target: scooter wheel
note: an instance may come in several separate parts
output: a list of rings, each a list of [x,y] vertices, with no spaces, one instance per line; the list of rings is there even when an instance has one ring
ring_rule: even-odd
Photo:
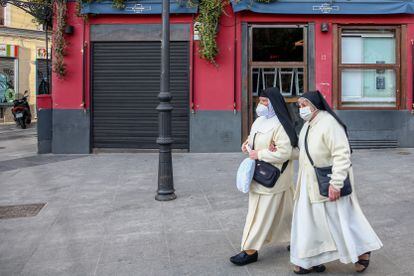
[[[26,129],[26,124],[24,119],[23,118],[19,118],[18,121],[18,122],[20,125],[22,129]]]

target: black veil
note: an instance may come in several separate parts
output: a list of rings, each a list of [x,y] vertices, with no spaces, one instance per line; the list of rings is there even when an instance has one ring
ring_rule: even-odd
[[[342,125],[346,133],[347,137],[348,137],[347,127],[345,124],[331,108],[326,101],[323,96],[319,91],[310,91],[305,93],[301,96],[301,97],[306,99],[310,101],[317,109],[326,111],[336,119],[340,125]]]
[[[285,101],[278,87],[271,87],[273,88],[268,88],[260,92],[260,97],[265,97],[269,99],[277,116],[283,127],[290,139],[292,147],[296,147],[298,143],[298,139],[293,123],[292,119],[290,115]]]

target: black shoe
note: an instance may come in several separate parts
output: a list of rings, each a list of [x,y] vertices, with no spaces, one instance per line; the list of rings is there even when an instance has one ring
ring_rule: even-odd
[[[286,248],[288,252],[289,250],[289,253],[291,248],[289,244]]]
[[[254,254],[250,255],[248,254],[244,251],[243,251],[238,254],[234,256],[231,257],[230,260],[233,264],[240,266],[246,265],[257,261],[258,257],[258,253],[257,250]]]
[[[319,266],[314,266],[310,269],[305,269],[301,267],[300,266],[298,271],[294,270],[294,273],[297,274],[308,274],[314,272],[321,273],[325,271],[326,269],[325,265],[317,265]]]
[[[314,266],[313,268],[313,272],[314,271],[318,273],[321,273],[325,271],[326,270],[326,266],[324,265],[317,265],[319,266]]]

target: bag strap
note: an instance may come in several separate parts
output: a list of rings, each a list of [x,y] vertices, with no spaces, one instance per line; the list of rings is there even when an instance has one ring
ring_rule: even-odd
[[[307,154],[309,160],[312,166],[314,166],[314,163],[309,153],[307,139],[309,133],[310,127],[311,126],[308,126],[305,137],[305,142],[304,140],[305,146],[305,150]]]
[[[287,160],[287,161],[283,163],[281,170],[281,174],[284,172],[287,167],[290,160]],[[257,132],[254,134],[253,141],[252,150],[254,150],[254,145]]]
[[[283,174],[283,173],[287,167],[290,160],[286,160],[288,161],[284,162],[281,170],[281,174]]]
[[[253,141],[252,148],[250,149],[254,150],[254,149],[255,145],[254,147],[255,143],[255,140],[257,132],[256,132],[253,137]]]

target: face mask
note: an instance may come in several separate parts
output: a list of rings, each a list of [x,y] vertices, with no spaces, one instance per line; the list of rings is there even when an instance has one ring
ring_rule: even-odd
[[[268,108],[264,105],[262,104],[258,104],[257,108],[256,109],[256,113],[259,117],[263,116],[265,117],[267,116],[269,112]]]
[[[312,116],[312,112],[309,106],[305,107],[299,109],[300,115],[300,116],[303,120],[308,121],[310,120]]]

